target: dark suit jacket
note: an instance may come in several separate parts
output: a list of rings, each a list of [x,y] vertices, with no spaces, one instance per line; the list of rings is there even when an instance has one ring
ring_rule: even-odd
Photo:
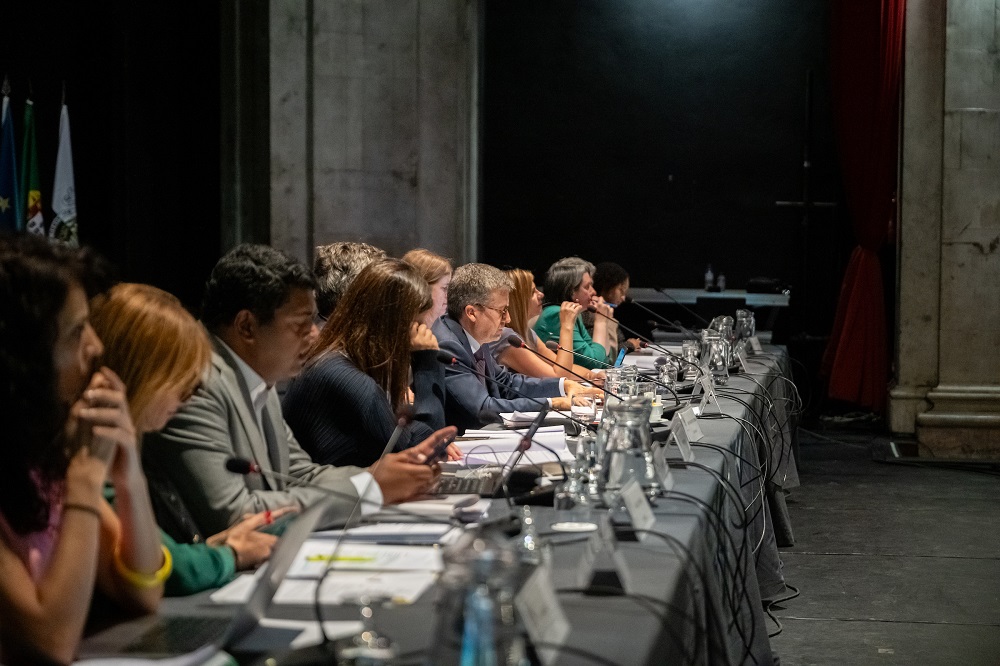
[[[209,375],[189,401],[183,405],[162,431],[144,437],[142,454],[143,466],[153,493],[165,493],[154,503],[165,526],[176,539],[187,540],[193,531],[205,536],[216,534],[238,521],[243,514],[292,505],[307,506],[325,496],[322,491],[294,485],[262,475],[241,476],[226,470],[225,463],[231,456],[249,459],[265,470],[295,477],[298,481],[323,486],[337,495],[326,521],[333,522],[348,516],[356,503],[358,493],[350,477],[364,470],[354,467],[333,467],[314,463],[299,445],[283,418],[276,391],[272,388],[267,399],[265,424],[274,434],[274,447],[269,446],[258,425],[243,376],[230,353],[213,338],[215,350]],[[178,524],[176,511],[170,511],[171,516],[162,515],[164,508],[182,503],[194,524]]]
[[[446,368],[446,384],[445,419],[447,424],[458,426],[460,433],[469,428],[479,428],[490,421],[484,414],[517,411],[536,411],[540,408],[539,401],[546,402],[543,398],[560,396],[560,380],[556,378],[538,379],[511,372],[496,362],[491,353],[485,353],[486,371],[487,380],[485,386],[472,368],[476,368],[472,350],[465,332],[457,321],[446,316],[434,322],[432,330],[438,341],[439,348],[458,359],[456,363]]]

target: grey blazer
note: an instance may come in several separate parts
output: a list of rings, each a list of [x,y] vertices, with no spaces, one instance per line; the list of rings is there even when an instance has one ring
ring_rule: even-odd
[[[250,459],[263,469],[294,477],[299,481],[322,486],[337,494],[325,522],[330,523],[347,518],[357,501],[358,492],[349,478],[365,470],[355,467],[334,467],[314,463],[302,449],[282,417],[280,402],[275,389],[270,389],[266,404],[264,427],[272,430],[276,446],[270,447],[258,426],[246,384],[232,355],[213,338],[214,351],[209,375],[190,400],[181,408],[162,431],[144,436],[142,454],[144,471],[150,480],[151,493],[165,493],[164,497],[154,497],[154,504],[160,507],[179,502],[194,522],[197,531],[206,536],[220,532],[236,522],[245,514],[292,505],[304,507],[323,497],[322,491],[301,487],[262,475],[242,476],[226,470],[225,463],[231,457]]]

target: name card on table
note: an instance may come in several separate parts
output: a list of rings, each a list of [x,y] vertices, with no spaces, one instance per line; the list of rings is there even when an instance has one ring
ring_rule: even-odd
[[[645,541],[648,536],[648,532],[655,524],[655,517],[647,497],[641,486],[636,479],[632,479],[621,488],[620,497],[629,515],[639,541]]]
[[[691,439],[701,439],[703,435],[692,407],[688,406],[675,413],[670,426],[671,435],[667,442],[674,441],[679,449],[682,461],[689,462],[694,460],[694,455],[690,445]]]
[[[762,353],[762,347],[760,342],[757,336],[751,336],[748,340],[750,344],[751,349],[753,353],[758,354]]]
[[[595,519],[599,529],[593,532],[587,541],[577,569],[577,583],[580,588],[593,589],[595,593],[604,594],[617,590],[627,594],[632,593],[633,587],[629,568],[623,556],[617,549],[617,540],[608,515],[603,515]]]
[[[663,491],[670,491],[673,487],[674,481],[668,464],[666,458],[667,447],[669,443],[669,438],[668,442],[661,446],[654,443],[652,457],[653,457],[654,471]]]
[[[737,357],[738,357],[742,372],[746,373],[748,372],[747,361],[747,357],[745,348],[741,346],[737,348]]]
[[[560,604],[553,583],[553,578],[549,565],[543,561],[535,570],[522,586],[514,600],[514,605],[542,663],[546,666],[555,662],[570,630],[570,625]]]
[[[718,406],[717,396],[715,391],[713,378],[710,372],[702,375],[698,383],[701,387],[703,392],[701,401],[697,409],[697,414],[704,413],[707,407],[713,402]]]

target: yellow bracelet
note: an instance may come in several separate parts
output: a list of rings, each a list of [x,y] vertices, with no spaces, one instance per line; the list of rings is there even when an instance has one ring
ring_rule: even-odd
[[[164,558],[163,565],[155,572],[150,574],[133,571],[121,561],[117,547],[114,554],[114,562],[117,572],[133,587],[139,589],[149,589],[163,584],[169,576],[172,570],[172,557],[170,552],[163,544],[161,547]]]

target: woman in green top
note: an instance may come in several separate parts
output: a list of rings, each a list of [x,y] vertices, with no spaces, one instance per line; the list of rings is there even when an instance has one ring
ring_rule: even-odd
[[[543,310],[533,328],[543,342],[558,341],[560,332],[560,306],[563,301],[574,301],[585,308],[594,307],[598,315],[595,320],[593,336],[588,333],[580,318],[576,318],[573,331],[573,350],[578,364],[591,369],[607,367],[609,350],[609,323],[613,310],[598,297],[593,286],[594,265],[576,256],[559,260],[550,267],[546,275]]]
[[[210,364],[211,348],[206,332],[175,297],[154,287],[138,284],[118,284],[105,295],[95,299],[91,322],[105,346],[104,364],[119,374],[125,384],[132,420],[139,434],[162,429],[181,404],[191,396]],[[224,532],[210,537],[199,543],[179,543],[161,530],[161,539],[172,555],[173,569],[165,585],[166,595],[185,595],[229,583],[237,570],[254,568],[267,559],[276,540],[276,536],[256,531],[284,511],[253,514]]]

